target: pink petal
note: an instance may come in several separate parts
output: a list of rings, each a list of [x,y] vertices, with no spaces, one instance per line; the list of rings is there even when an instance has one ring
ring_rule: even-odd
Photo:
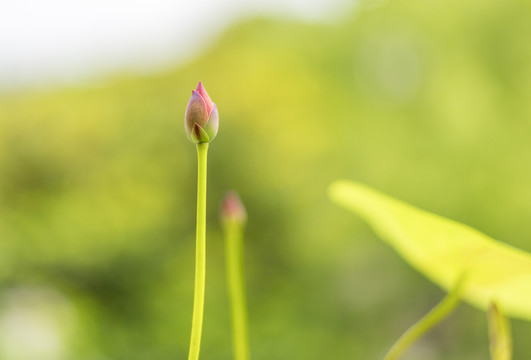
[[[207,121],[205,127],[204,125],[204,130],[206,131],[210,138],[210,140],[213,140],[216,136],[218,132],[219,124],[219,117],[216,104],[213,104],[214,106]]]
[[[201,96],[205,102],[207,110],[207,114],[210,115],[210,111],[211,112],[214,105],[208,94],[203,86],[202,82],[200,81],[196,89],[196,90]]]
[[[203,98],[197,91],[193,90],[192,95],[188,104],[185,115],[185,124],[190,132],[195,122],[196,123],[203,128],[208,120],[208,114],[206,109],[206,105]]]

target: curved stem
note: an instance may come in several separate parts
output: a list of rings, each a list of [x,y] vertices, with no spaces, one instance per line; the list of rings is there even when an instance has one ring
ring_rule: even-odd
[[[508,320],[495,302],[491,302],[487,311],[489,332],[490,351],[492,360],[511,360],[512,356],[512,341],[510,325]]]
[[[196,241],[196,256],[195,279],[194,300],[192,326],[189,355],[188,360],[197,360],[199,356],[202,329],[204,306],[206,263],[206,203],[207,181],[207,161],[208,143],[197,144],[198,164],[197,204]]]
[[[455,309],[459,301],[461,291],[463,282],[464,282],[462,277],[456,284],[450,293],[426,315],[410,327],[397,341],[388,352],[384,358],[384,360],[393,360],[398,359],[407,348],[416,340],[423,335],[442,320]]]
[[[244,282],[243,229],[243,225],[234,221],[230,221],[225,224],[226,251],[227,281],[232,313],[233,341],[233,349],[235,360],[249,360],[249,355],[247,320],[247,314]]]

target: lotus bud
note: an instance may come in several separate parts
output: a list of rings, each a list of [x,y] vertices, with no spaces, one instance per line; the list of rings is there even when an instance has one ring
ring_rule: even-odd
[[[193,91],[186,110],[185,117],[185,130],[188,137],[193,143],[209,143],[214,139],[217,134],[219,125],[219,118],[217,108],[215,103],[213,103],[200,81],[197,88]]]
[[[233,191],[229,191],[225,196],[221,204],[220,216],[223,223],[235,223],[241,225],[245,225],[247,218],[247,214],[244,206],[237,192]]]

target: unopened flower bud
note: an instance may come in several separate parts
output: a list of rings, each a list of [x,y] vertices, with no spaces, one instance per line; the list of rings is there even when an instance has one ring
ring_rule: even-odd
[[[242,225],[246,223],[247,218],[247,214],[244,206],[237,192],[233,191],[226,192],[226,194],[221,204],[220,216],[223,223],[230,223],[228,222],[236,223]]]
[[[210,98],[203,86],[200,81],[196,89],[192,91],[192,95],[188,104],[185,115],[185,130],[188,137],[193,143],[208,143],[212,141],[217,134],[219,125],[219,117],[216,105]]]

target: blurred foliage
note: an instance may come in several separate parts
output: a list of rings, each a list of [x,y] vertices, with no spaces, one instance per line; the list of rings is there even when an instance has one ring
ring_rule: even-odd
[[[529,301],[531,294],[531,254],[491,238],[477,230],[468,226],[420,209],[381,193],[362,184],[351,181],[337,180],[328,188],[331,200],[349,210],[367,222],[380,237],[397,251],[411,266],[450,293],[453,289],[462,288],[454,298],[460,299],[486,312],[495,300],[509,316],[531,321],[531,305]]]
[[[210,147],[209,178],[207,291],[202,358],[231,359],[229,317],[224,278],[223,246],[216,210],[225,190],[238,189],[249,212],[246,240],[251,348],[253,359],[380,359],[399,334],[443,297],[443,292],[409,268],[362,223],[327,201],[326,186],[338,177],[356,179],[418,206],[471,225],[520,248],[531,251],[531,167],[531,42],[531,4],[528,0],[362,1],[355,10],[334,24],[306,24],[291,20],[257,19],[245,21],[228,30],[202,54],[175,69],[148,76],[122,76],[77,87],[5,94],[0,97],[0,285],[0,339],[14,328],[34,329],[23,334],[34,340],[53,328],[57,337],[33,345],[35,355],[13,354],[6,342],[0,342],[0,360],[65,359],[160,360],[185,359],[188,347],[193,292],[195,201],[195,149],[184,136],[183,115],[191,90],[201,79],[220,110],[220,133]],[[484,359],[489,356],[485,314],[464,305],[444,324],[415,346],[408,359]],[[13,295],[21,306],[40,300],[62,314],[56,325],[12,306]],[[531,358],[527,340],[531,334],[531,323],[514,321],[515,359]],[[54,350],[41,344],[59,343]]]

